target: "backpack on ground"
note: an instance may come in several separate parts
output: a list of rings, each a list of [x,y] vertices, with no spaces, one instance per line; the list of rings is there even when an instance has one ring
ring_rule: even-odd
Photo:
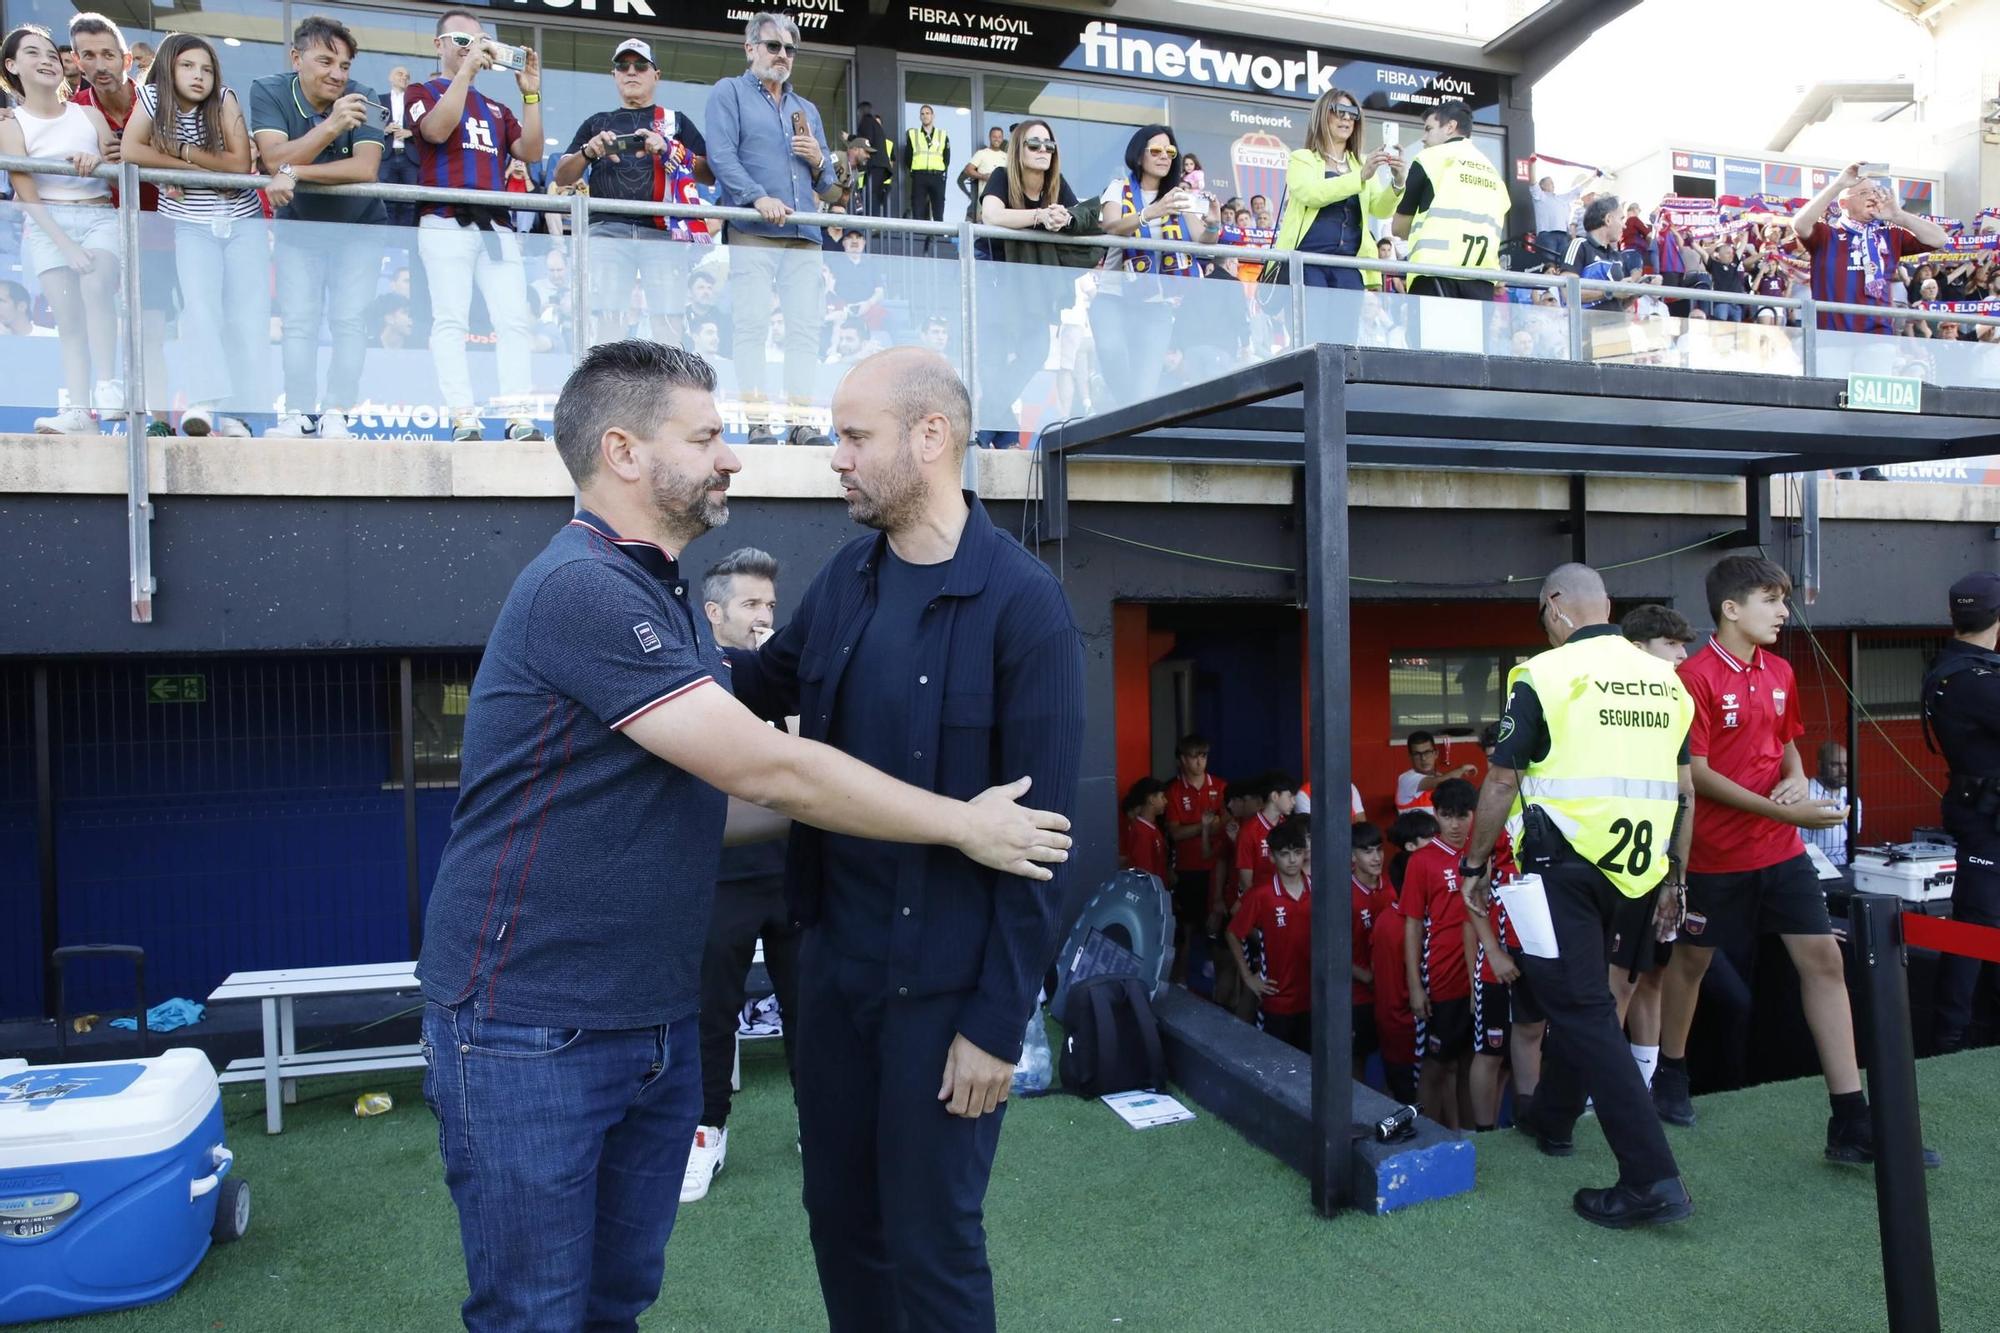
[[[1093,1097],[1139,1089],[1162,1089],[1167,1075],[1162,1040],[1145,984],[1130,975],[1100,975],[1079,981],[1068,990],[1062,1020],[1066,1032],[1059,1068],[1064,1088],[1080,1096]]]

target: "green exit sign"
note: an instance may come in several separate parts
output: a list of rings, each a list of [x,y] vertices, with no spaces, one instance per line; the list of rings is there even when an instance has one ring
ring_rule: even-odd
[[[1917,413],[1921,411],[1922,380],[1912,377],[1860,374],[1849,374],[1845,405],[1848,409],[1889,412]]]
[[[148,702],[158,704],[183,703],[206,703],[207,696],[205,675],[197,673],[148,675],[146,679],[146,694]]]

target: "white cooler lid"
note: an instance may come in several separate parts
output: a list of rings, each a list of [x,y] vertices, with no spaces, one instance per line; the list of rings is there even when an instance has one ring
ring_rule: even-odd
[[[141,1156],[169,1149],[184,1141],[213,1106],[218,1096],[215,1072],[206,1055],[194,1048],[179,1048],[145,1059],[33,1066],[18,1060],[0,1061],[0,1172],[67,1163]]]

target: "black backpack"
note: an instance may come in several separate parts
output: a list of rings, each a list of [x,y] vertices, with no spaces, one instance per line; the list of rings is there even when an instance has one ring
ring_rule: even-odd
[[[1161,1038],[1147,989],[1140,980],[1129,975],[1100,975],[1081,980],[1069,988],[1062,1018],[1066,1033],[1059,1066],[1064,1089],[1084,1097],[1164,1087],[1167,1072]]]

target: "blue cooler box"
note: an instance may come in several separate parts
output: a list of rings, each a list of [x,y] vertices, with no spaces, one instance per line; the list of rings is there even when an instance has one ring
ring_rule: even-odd
[[[0,1325],[117,1309],[159,1301],[179,1289],[216,1239],[233,1239],[247,1222],[248,1196],[240,1181],[226,1179],[232,1159],[224,1138],[217,1079],[207,1056],[195,1049],[175,1049],[155,1058],[31,1067],[21,1060],[0,1060]]]

